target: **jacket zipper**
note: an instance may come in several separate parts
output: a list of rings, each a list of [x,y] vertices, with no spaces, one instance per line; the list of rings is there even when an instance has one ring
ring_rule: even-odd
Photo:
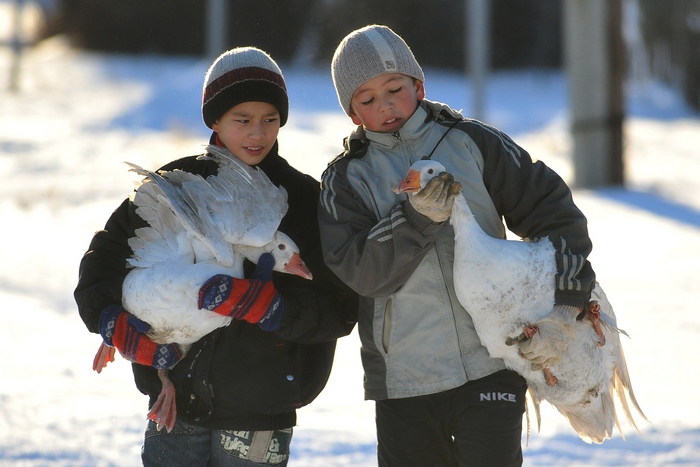
[[[445,272],[445,265],[441,254],[438,248],[435,248],[436,254],[445,287],[446,294],[450,302],[450,306],[454,329],[458,347],[459,358],[462,364],[465,375],[469,375],[461,351],[461,347],[460,334],[458,330],[458,324],[455,315],[456,310],[455,303],[453,296],[450,292],[450,288],[447,284],[447,278]],[[461,309],[461,303],[457,306]],[[454,276],[453,281],[454,283]]]

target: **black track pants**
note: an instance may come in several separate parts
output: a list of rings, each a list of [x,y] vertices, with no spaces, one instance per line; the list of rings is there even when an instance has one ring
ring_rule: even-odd
[[[521,433],[525,402],[526,382],[521,376],[511,370],[503,370],[483,378],[469,382],[458,388],[437,394],[401,399],[376,401],[376,417],[378,444],[378,463],[380,467],[501,467],[520,466],[522,462]]]

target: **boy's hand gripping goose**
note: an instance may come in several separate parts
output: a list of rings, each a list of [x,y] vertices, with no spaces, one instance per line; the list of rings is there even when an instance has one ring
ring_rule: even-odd
[[[122,306],[137,319],[131,318],[155,344],[178,344],[183,357],[194,342],[217,328],[228,325],[234,317],[257,323],[265,329],[274,329],[281,314],[270,315],[281,302],[277,295],[271,297],[269,309],[260,311],[254,320],[240,311],[219,311],[222,287],[230,287],[235,278],[244,278],[243,265],[245,257],[258,265],[252,278],[261,282],[254,287],[270,285],[272,270],[288,273],[311,279],[311,274],[300,258],[298,248],[291,238],[276,230],[287,209],[285,189],[274,185],[261,170],[247,166],[225,149],[215,146],[208,146],[208,155],[200,158],[214,160],[219,164],[218,173],[207,178],[184,171],[174,171],[157,174],[130,163],[131,170],[145,177],[132,198],[138,213],[150,226],[136,230],[129,243],[134,253],[128,262],[132,269],[124,280],[122,288]],[[170,431],[175,423],[175,389],[168,377],[168,369],[155,364],[163,386],[161,393],[148,415],[153,420]],[[93,363],[93,369],[100,372],[109,361],[113,361],[114,349],[103,342]]]
[[[574,338],[556,363],[538,365],[523,357],[519,349],[520,343],[532,338],[554,306],[556,264],[554,247],[547,238],[535,242],[515,241],[493,238],[484,232],[472,214],[465,198],[460,195],[455,198],[450,220],[455,232],[455,250],[454,267],[455,289],[461,304],[471,315],[478,335],[492,357],[503,359],[506,365],[526,378],[540,426],[539,403],[546,399],[563,414],[584,441],[601,443],[612,435],[613,424],[620,428],[613,399],[616,394],[628,421],[636,428],[629,406],[628,398],[642,417],[646,418],[637,404],[632,388],[612,308],[600,286],[596,284],[586,316],[573,323]],[[422,160],[413,164],[407,175],[393,190],[398,193],[403,192],[413,196],[426,186],[429,180],[445,172],[445,167],[435,160]]]

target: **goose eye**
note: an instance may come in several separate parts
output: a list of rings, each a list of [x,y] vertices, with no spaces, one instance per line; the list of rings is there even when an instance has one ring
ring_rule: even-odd
[[[284,250],[286,249],[286,245],[284,244],[279,244],[278,247],[279,250]]]
[[[429,169],[428,172],[428,174],[432,175],[434,173],[434,169]]]

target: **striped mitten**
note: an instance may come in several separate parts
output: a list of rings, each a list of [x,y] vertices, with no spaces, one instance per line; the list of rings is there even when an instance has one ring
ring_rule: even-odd
[[[151,366],[157,369],[171,369],[182,357],[182,352],[180,346],[174,343],[166,344],[156,344],[146,334],[150,329],[150,325],[129,313],[121,305],[110,305],[102,311],[99,322],[100,334],[107,345],[115,347],[125,359],[146,366]]]
[[[272,269],[275,263],[274,257],[268,252],[260,256],[255,270],[249,279],[238,279],[231,276],[221,274],[213,276],[200,288],[198,305],[200,309],[206,309],[213,312],[236,319],[243,320],[253,324],[257,323],[263,330],[272,331],[278,328],[284,312],[284,304],[281,294],[276,290],[272,281]]]

